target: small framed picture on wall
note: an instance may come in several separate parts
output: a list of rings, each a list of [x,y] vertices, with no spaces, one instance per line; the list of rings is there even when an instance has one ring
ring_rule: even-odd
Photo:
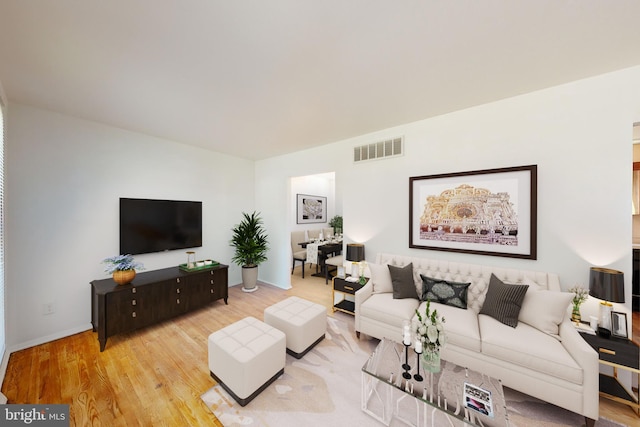
[[[328,221],[327,216],[327,198],[323,196],[317,196],[301,194],[297,194],[297,224],[320,223],[324,223]]]

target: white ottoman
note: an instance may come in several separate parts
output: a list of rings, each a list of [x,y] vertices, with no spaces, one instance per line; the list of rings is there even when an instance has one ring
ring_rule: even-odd
[[[246,405],[270,384],[283,374],[286,357],[286,338],[283,332],[252,317],[247,317],[211,334],[208,338],[208,360],[211,376],[242,406]]]
[[[264,322],[282,331],[286,334],[286,342],[287,352],[298,359],[302,357],[325,337],[327,309],[324,306],[293,296],[278,303],[266,308],[264,312]]]

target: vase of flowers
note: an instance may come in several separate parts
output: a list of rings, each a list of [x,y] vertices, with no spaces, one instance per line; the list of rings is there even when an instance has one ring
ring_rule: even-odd
[[[571,318],[576,324],[579,324],[581,320],[580,306],[588,297],[588,291],[585,289],[577,285],[576,285],[569,289],[569,293],[570,292],[574,293],[574,296],[572,300],[572,306],[573,304]]]
[[[430,301],[427,301],[425,313],[421,314],[417,308],[416,311],[418,322],[415,327],[415,335],[422,344],[422,357],[424,364],[424,370],[431,372],[440,372],[440,348],[446,344],[446,334],[444,330],[445,318],[438,316],[437,310],[430,311]]]
[[[104,265],[106,263],[105,272],[112,275],[113,279],[117,284],[122,285],[128,284],[135,278],[136,270],[144,269],[143,264],[135,261],[132,255],[127,254],[125,255],[119,255],[107,258],[103,260]]]

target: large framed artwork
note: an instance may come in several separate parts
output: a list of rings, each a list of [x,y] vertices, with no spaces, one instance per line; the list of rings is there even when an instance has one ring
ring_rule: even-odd
[[[409,247],[414,248],[528,259],[537,259],[537,165],[524,166],[413,177],[409,178],[410,191],[409,204]]]
[[[317,196],[301,194],[297,194],[297,224],[318,223],[323,223],[327,222],[327,198],[322,196]]]

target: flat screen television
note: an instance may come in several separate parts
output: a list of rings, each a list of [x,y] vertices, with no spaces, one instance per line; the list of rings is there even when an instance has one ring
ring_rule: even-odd
[[[158,252],[202,246],[202,202],[191,201],[158,200],[146,199],[120,198],[120,253],[133,255]]]

